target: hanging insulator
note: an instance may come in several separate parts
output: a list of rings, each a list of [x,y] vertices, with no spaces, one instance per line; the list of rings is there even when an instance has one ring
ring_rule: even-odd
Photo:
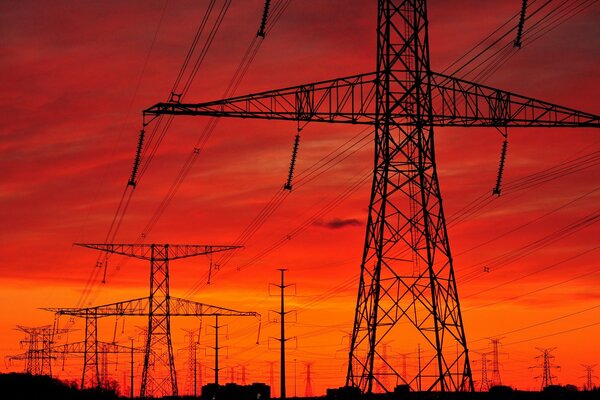
[[[106,279],[108,263],[108,258],[105,258],[104,267],[103,275],[102,284],[104,284],[106,283]]]
[[[261,24],[257,33],[257,36],[264,38],[265,36],[265,31],[268,15],[270,4],[270,0],[265,0],[265,4],[262,17]]]
[[[136,179],[137,173],[141,158],[141,155],[145,133],[144,129],[140,130],[140,134],[137,148],[136,155],[133,166],[132,174],[128,183],[128,185],[134,187],[135,189],[136,183]]]
[[[500,196],[501,187],[501,183],[504,167],[507,149],[507,140],[505,139],[503,143],[498,173],[496,185],[491,193],[494,195]]]
[[[291,191],[292,187],[292,180],[296,159],[297,153],[299,145],[299,141],[300,137],[299,133],[298,133],[295,138],[291,160],[288,177],[287,181],[284,185],[284,190],[286,190]]]
[[[514,47],[519,48],[521,48],[522,42],[522,36],[525,19],[526,13],[527,4],[527,0],[523,0],[522,3],[522,8],[521,10],[519,23],[518,25],[517,36],[514,42]]]

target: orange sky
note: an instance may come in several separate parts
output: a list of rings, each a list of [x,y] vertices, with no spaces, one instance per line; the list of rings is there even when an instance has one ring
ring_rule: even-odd
[[[15,325],[36,326],[52,323],[52,316],[37,307],[75,307],[79,302],[98,255],[71,243],[103,241],[129,176],[144,108],[167,98],[208,2],[186,1],[164,1],[50,2],[46,1],[0,2],[1,139],[0,144],[0,242],[0,357],[21,352]],[[510,129],[503,194],[477,213],[461,214],[475,199],[489,200],[495,183],[502,138],[495,129],[436,129],[438,167],[468,341],[472,351],[489,351],[489,337],[502,337],[501,371],[503,382],[524,389],[537,389],[536,348],[555,347],[558,383],[583,384],[582,364],[596,364],[600,357],[600,310],[598,252],[599,165],[600,136],[594,129]],[[353,317],[370,187],[368,180],[324,215],[320,211],[369,172],[372,161],[372,142],[363,141],[364,147],[305,185],[297,187],[236,255],[206,284],[208,256],[172,263],[171,294],[221,306],[259,312],[264,316],[260,344],[255,346],[256,321],[236,319],[229,322],[224,377],[228,382],[231,367],[246,365],[247,381],[269,381],[268,364],[279,356],[268,336],[278,336],[277,325],[268,323],[268,310],[277,308],[277,298],[268,295],[268,283],[280,279],[276,268],[288,267],[289,281],[297,283],[297,296],[289,298],[289,307],[298,309],[297,323],[288,325],[288,333],[298,338],[296,348],[289,351],[288,395],[294,393],[294,360],[297,368],[296,391],[303,396],[305,363],[312,362],[312,385],[315,395],[344,384],[347,340]],[[147,238],[153,242],[232,244],[286,181],[296,124],[292,122],[221,120],[172,202]],[[237,93],[244,94],[375,70],[375,2],[356,0],[296,0],[289,7],[266,38]],[[488,85],[592,113],[599,114],[600,7],[593,5],[529,44],[486,81]],[[430,1],[429,8],[432,69],[439,72],[518,11],[522,1],[483,2],[474,1]],[[134,194],[116,242],[135,242],[162,200],[208,120],[204,118],[177,118]],[[188,95],[189,102],[220,98],[259,25],[263,0],[233,2]],[[124,264],[113,258],[106,285],[95,284],[86,304],[100,304],[147,295],[148,265],[134,260]],[[361,132],[362,127],[309,124],[302,132],[296,172],[298,181],[308,168]],[[565,164],[579,166],[570,175],[562,171],[546,183],[517,187],[522,178]],[[408,353],[407,368],[415,368],[416,341],[389,343],[389,354]],[[140,318],[118,323],[116,339],[126,341],[144,321]],[[74,359],[53,368],[60,378],[77,379],[80,362]],[[186,347],[181,327],[198,327],[197,320],[173,323],[174,348]],[[185,352],[175,352],[181,391],[185,391]],[[101,324],[101,340],[112,340],[116,321],[108,319]],[[545,246],[514,260],[521,248],[540,240]],[[480,380],[480,355],[471,354],[475,381]],[[77,323],[68,340],[83,340],[82,326]],[[14,362],[0,371],[22,371],[22,364]],[[120,381],[126,368],[122,364],[113,372]],[[205,347],[213,338],[204,330],[201,342]],[[256,258],[282,239],[283,245]],[[548,243],[561,229],[566,236]]]

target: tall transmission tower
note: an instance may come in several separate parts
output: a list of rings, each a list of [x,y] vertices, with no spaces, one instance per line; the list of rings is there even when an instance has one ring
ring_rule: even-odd
[[[490,339],[492,346],[492,358],[491,381],[490,385],[495,386],[502,385],[500,374],[499,361],[499,352],[500,340],[503,338],[494,338]]]
[[[589,391],[594,390],[593,379],[598,377],[593,374],[593,370],[597,365],[598,364],[590,365],[583,365],[582,363],[582,366],[585,370],[586,374],[585,377],[585,381],[584,390]]]
[[[51,361],[55,358],[52,349],[55,335],[59,335],[69,331],[65,328],[59,329],[50,325],[35,327],[28,327],[17,325],[17,330],[26,334],[26,338],[20,341],[21,346],[26,347],[26,352],[23,354],[8,356],[9,360],[25,360],[25,372],[34,375],[43,375],[52,376],[52,365]]]
[[[488,372],[487,366],[488,362],[487,357],[487,353],[482,353],[481,356],[481,381],[479,390],[482,391],[489,391],[491,385],[489,380],[487,370]]]
[[[540,348],[536,348],[542,353],[534,358],[540,361],[540,365],[529,368],[537,368],[542,370],[542,374],[536,377],[536,379],[541,379],[541,389],[542,391],[545,387],[553,385],[553,379],[557,377],[552,374],[552,369],[557,369],[561,367],[552,364],[555,356],[550,353],[557,348],[556,347],[544,349]]]
[[[95,359],[91,362],[98,370],[97,345],[97,322],[90,322],[106,316],[148,316],[148,325],[140,392],[140,397],[151,396],[157,397],[169,395],[177,396],[178,392],[170,329],[170,316],[249,316],[260,317],[258,313],[237,311],[172,297],[169,293],[169,261],[238,248],[238,246],[145,244],[76,244],[80,246],[150,261],[150,297],[85,308],[43,308],[56,314],[82,317],[86,317],[86,346],[93,347],[88,354]],[[81,386],[85,385],[86,375],[85,362]]]
[[[427,0],[378,0],[376,72],[357,75],[203,103],[159,103],[145,110],[144,115],[150,118],[160,115],[211,116],[372,125],[375,129],[374,171],[347,374],[346,384],[371,394],[375,385],[382,385],[373,368],[384,364],[397,379],[390,381],[408,384],[414,390],[443,391],[473,391],[473,380],[438,179],[434,148],[434,127],[600,127],[600,117],[431,71],[430,65],[427,8]],[[393,337],[398,340],[418,342],[420,338],[429,348],[415,376],[403,377],[382,353],[382,342]],[[394,388],[385,386],[390,393]]]
[[[312,363],[306,361],[305,365],[306,369],[305,380],[305,390],[304,397],[312,397],[313,395],[312,384],[311,371]]]
[[[186,333],[185,337],[188,341],[188,345],[182,350],[187,350],[188,354],[187,359],[187,373],[186,384],[187,394],[196,397],[197,395],[197,372],[198,368],[197,353],[200,333],[199,330],[193,329],[183,329]]]

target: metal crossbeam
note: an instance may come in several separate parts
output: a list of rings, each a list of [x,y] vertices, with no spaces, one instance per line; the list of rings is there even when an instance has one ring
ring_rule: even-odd
[[[165,261],[166,254],[168,254],[168,259],[171,260],[186,258],[236,249],[242,246],[225,246],[203,245],[196,245],[184,244],[180,245],[158,244],[99,244],[75,243],[74,245],[126,256],[146,260],[151,260],[153,249],[163,248],[168,249],[168,253],[160,254],[154,253],[154,261]]]
[[[177,115],[246,118],[375,125],[376,121],[375,103],[376,73],[364,74],[324,81],[204,103],[159,103],[144,111],[144,115],[151,116],[166,114]],[[432,112],[431,126],[482,127],[600,127],[600,116],[580,111],[480,84],[429,71],[426,75],[431,81]],[[416,112],[400,106],[410,94],[409,81],[404,80],[402,85],[407,91],[399,92],[397,101],[390,110],[399,125],[414,124]],[[403,71],[394,71],[399,75]]]
[[[97,317],[122,316],[149,316],[149,297],[123,301],[102,305],[85,308],[42,308],[42,310],[49,311],[59,315],[63,315],[79,317],[85,317],[86,313],[93,312]],[[252,316],[260,318],[260,314],[255,312],[245,311],[239,311],[175,297],[170,297],[170,316],[196,317],[207,316],[227,316],[231,317],[244,316]],[[158,312],[153,313],[153,315],[165,316],[167,314]]]

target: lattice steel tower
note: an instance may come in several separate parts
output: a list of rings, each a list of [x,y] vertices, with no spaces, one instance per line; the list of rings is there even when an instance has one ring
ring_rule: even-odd
[[[148,316],[148,323],[140,391],[140,397],[178,396],[178,392],[171,337],[170,318],[177,316],[199,317],[206,316],[245,317],[249,316],[260,317],[259,313],[232,310],[170,296],[169,283],[169,261],[234,249],[240,246],[141,244],[76,244],[81,246],[134,258],[150,261],[150,293],[148,297],[85,308],[43,308],[59,315],[85,317],[86,321],[85,350],[84,365],[82,375],[82,387],[89,381],[94,386],[99,383],[97,327],[97,318],[109,316]],[[91,374],[87,372],[91,368]]]
[[[380,386],[389,392],[394,390],[388,385],[407,384],[414,390],[473,391],[472,376],[435,162],[433,129],[437,126],[484,127],[600,127],[600,117],[433,72],[430,67],[426,0],[378,0],[376,72],[335,79],[204,103],[184,104],[174,101],[156,104],[144,111],[145,116],[170,115],[198,115],[373,125],[375,129],[375,149],[374,172],[346,383],[368,393]],[[417,374],[406,378],[382,351],[384,339],[423,344],[422,363]],[[373,370],[385,365],[387,386]]]

